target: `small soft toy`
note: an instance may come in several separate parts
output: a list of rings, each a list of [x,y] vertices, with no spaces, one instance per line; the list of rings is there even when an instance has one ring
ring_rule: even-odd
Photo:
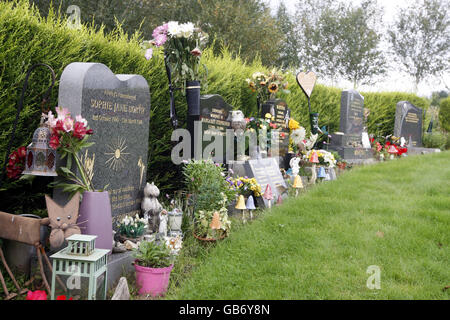
[[[77,192],[67,204],[63,207],[59,206],[56,202],[46,195],[45,196],[49,219],[50,221],[51,232],[49,240],[52,248],[57,248],[61,247],[65,239],[75,234],[81,234],[81,230],[76,223],[78,218],[79,210],[80,194]]]

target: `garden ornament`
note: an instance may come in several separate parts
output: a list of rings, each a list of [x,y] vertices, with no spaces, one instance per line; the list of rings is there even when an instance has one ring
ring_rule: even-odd
[[[317,152],[314,150],[313,150],[309,161],[313,164],[312,167],[312,175],[310,181],[311,184],[315,184],[317,177],[316,164],[319,163]]]
[[[165,210],[161,210],[159,217],[160,222],[159,225],[159,233],[163,235],[165,238],[167,235],[167,230],[168,216],[168,212]]]
[[[244,224],[246,222],[245,213],[246,208],[244,196],[243,195],[239,195],[238,200],[236,204],[235,208],[239,210],[242,210],[242,216]]]
[[[292,187],[296,189],[296,196],[298,196],[298,189],[303,188],[303,184],[300,176],[298,175],[296,176],[295,176],[294,180],[293,185]]]
[[[290,160],[289,164],[292,169],[292,174],[293,176],[297,176],[299,173],[299,163],[301,159],[298,157],[294,157]]]
[[[63,244],[65,239],[75,234],[82,234],[77,222],[79,212],[80,194],[78,191],[67,204],[63,207],[60,206],[46,194],[45,196],[51,230],[50,239],[50,246],[53,248],[60,248]]]
[[[322,167],[319,167],[318,172],[317,178],[318,176],[318,178],[322,178],[322,179],[326,178],[326,175],[324,167],[320,166]]]
[[[34,246],[36,249],[40,272],[47,292],[50,294],[50,288],[44,270],[42,259],[43,257],[51,273],[53,273],[52,266],[46,254],[43,246],[40,242],[41,234],[41,225],[49,225],[49,218],[39,219],[18,216],[0,211],[0,238],[15,241]],[[4,258],[3,252],[0,246],[0,257],[4,266],[11,278],[19,293],[22,294],[29,290],[22,290],[18,284],[14,276],[8,266]],[[7,299],[13,298],[17,294],[9,294],[3,277],[0,271],[0,279]],[[67,290],[62,281],[57,276],[56,278],[59,282],[66,292]]]
[[[273,196],[271,188],[269,184],[267,184],[265,191],[263,195],[264,196],[262,197],[268,201],[268,208],[271,208],[271,201],[273,200]]]
[[[252,221],[253,217],[252,211],[256,209],[254,202],[254,199],[252,195],[251,194],[247,200],[246,205],[246,209],[249,210],[250,214],[250,218]]]
[[[213,216],[213,218],[210,225],[210,228],[214,230],[217,230],[221,228],[220,216],[219,212],[215,212]]]
[[[242,111],[240,110],[233,110],[235,111],[231,111],[231,126],[234,130],[236,133],[239,129],[239,132],[243,132],[244,131],[246,127],[246,123],[244,115]]]
[[[157,232],[159,223],[159,215],[162,209],[162,207],[157,198],[160,194],[158,187],[153,183],[147,183],[144,189],[144,196],[141,207],[145,218],[147,215],[149,222],[149,230],[155,233]]]

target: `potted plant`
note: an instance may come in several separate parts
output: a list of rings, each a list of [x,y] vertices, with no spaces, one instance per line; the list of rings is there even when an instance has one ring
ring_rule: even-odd
[[[61,159],[66,159],[66,165],[60,167],[57,171],[59,176],[66,179],[57,181],[53,185],[72,195],[79,191],[82,195],[82,199],[79,211],[79,220],[83,222],[83,234],[97,235],[96,243],[98,248],[112,250],[113,237],[112,230],[112,223],[111,206],[108,192],[101,190],[95,189],[92,180],[94,172],[94,167],[95,157],[90,158],[87,149],[83,155],[82,150],[89,147],[94,144],[88,141],[89,137],[94,132],[88,126],[87,120],[78,114],[74,119],[66,108],[56,107],[57,117],[54,116],[50,110],[46,116],[46,122],[51,131],[50,146],[60,154]],[[75,171],[72,171],[73,163],[75,163]]]
[[[147,220],[143,218],[140,218],[138,214],[136,214],[135,218],[129,216],[125,216],[117,225],[117,230],[119,234],[119,239],[123,242],[129,240],[135,243],[142,240],[144,234],[147,228]]]
[[[164,243],[158,244],[155,242],[142,242],[138,249],[134,251],[134,256],[135,258],[134,265],[136,273],[136,284],[139,289],[139,295],[151,294],[153,297],[165,295],[168,287],[170,276],[173,266],[173,257],[169,248]]]

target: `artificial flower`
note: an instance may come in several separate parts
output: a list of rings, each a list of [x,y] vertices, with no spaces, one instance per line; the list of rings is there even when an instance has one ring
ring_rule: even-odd
[[[47,295],[45,291],[41,290],[38,290],[34,291],[28,291],[27,295],[26,300],[47,300]]]

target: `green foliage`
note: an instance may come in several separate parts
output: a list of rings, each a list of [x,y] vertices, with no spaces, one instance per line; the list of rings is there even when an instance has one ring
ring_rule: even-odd
[[[442,130],[443,129],[448,132],[450,132],[450,97],[445,99],[441,100],[439,114],[439,119]]]
[[[173,263],[173,258],[170,253],[170,249],[163,243],[157,245],[155,241],[151,242],[144,241],[140,245],[138,249],[134,251],[134,256],[137,260],[138,265],[151,268],[163,268],[168,267]]]
[[[433,132],[431,133],[424,133],[423,138],[423,143],[424,147],[429,148],[438,148],[442,150],[445,150],[448,137],[448,134],[447,134],[440,132]]]

